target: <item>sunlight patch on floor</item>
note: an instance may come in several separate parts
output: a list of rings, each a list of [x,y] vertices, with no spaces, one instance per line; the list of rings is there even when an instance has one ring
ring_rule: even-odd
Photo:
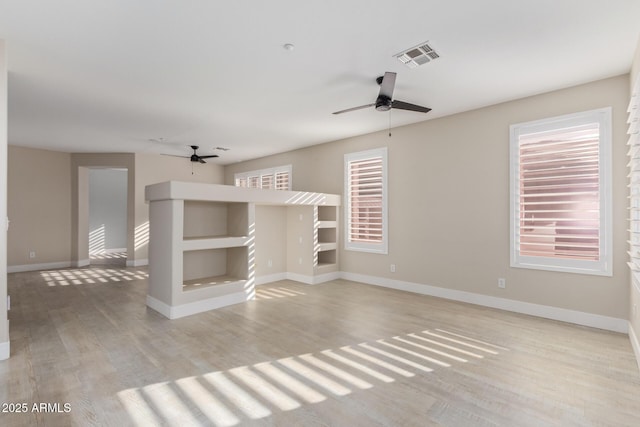
[[[370,389],[394,382],[398,376],[406,379],[420,375],[427,375],[437,369],[447,369],[457,366],[461,367],[470,362],[460,355],[470,356],[473,363],[481,363],[486,357],[497,356],[506,348],[454,332],[437,329],[394,336],[389,339],[384,339],[294,356],[205,374],[119,391],[117,395],[135,425],[170,424],[178,421],[184,424],[210,424],[220,427],[231,427],[245,422],[267,418],[276,413],[296,410],[306,405],[320,403],[329,398],[338,399],[353,393],[365,393]],[[293,294],[284,296],[295,296],[295,292],[287,288],[280,288]]]

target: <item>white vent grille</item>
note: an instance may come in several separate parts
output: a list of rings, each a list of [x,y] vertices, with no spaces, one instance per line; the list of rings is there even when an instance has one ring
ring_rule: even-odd
[[[393,56],[409,68],[416,68],[440,57],[440,56],[427,41]]]

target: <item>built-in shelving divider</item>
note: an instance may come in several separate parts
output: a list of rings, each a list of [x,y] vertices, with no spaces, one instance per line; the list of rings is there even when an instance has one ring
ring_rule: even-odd
[[[147,305],[171,319],[250,300],[255,296],[255,204],[287,206],[287,249],[287,277],[307,283],[318,283],[331,279],[330,274],[338,271],[338,209],[340,197],[332,194],[242,188],[220,185],[171,181],[146,186],[146,199],[150,205],[149,291],[147,297]]]

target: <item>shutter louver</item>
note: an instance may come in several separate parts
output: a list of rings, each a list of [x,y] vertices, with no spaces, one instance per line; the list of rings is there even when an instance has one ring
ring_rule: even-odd
[[[581,260],[600,260],[600,166],[599,139],[600,131],[598,122],[545,133],[519,135],[519,183],[520,187],[519,204],[519,251],[521,255],[576,259]]]
[[[348,166],[350,199],[349,220],[349,233],[348,238],[350,242],[359,242],[378,243],[383,241],[383,207],[382,203],[383,179],[383,166],[381,156],[363,160],[351,161]]]

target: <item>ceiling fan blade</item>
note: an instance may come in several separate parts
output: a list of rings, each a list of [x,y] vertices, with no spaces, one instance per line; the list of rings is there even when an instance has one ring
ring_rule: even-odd
[[[216,158],[220,156],[216,155],[205,155],[203,156],[199,156],[200,159],[212,158]]]
[[[335,115],[344,113],[358,110],[370,107],[375,106],[375,103],[371,103],[371,104],[364,105],[347,109],[331,113]]]
[[[204,159],[200,157],[198,160],[198,162],[203,164],[207,162],[204,160],[202,160]]]
[[[184,156],[169,154],[161,153],[161,155],[168,156],[184,158],[190,158],[190,156]]]
[[[385,96],[390,99],[392,99],[395,85],[396,77],[396,73],[392,72],[386,72],[380,85],[380,89],[379,96]]]
[[[431,111],[431,108],[421,106],[401,101],[394,100],[393,102],[392,100],[392,108],[413,111],[418,112],[427,113]]]

